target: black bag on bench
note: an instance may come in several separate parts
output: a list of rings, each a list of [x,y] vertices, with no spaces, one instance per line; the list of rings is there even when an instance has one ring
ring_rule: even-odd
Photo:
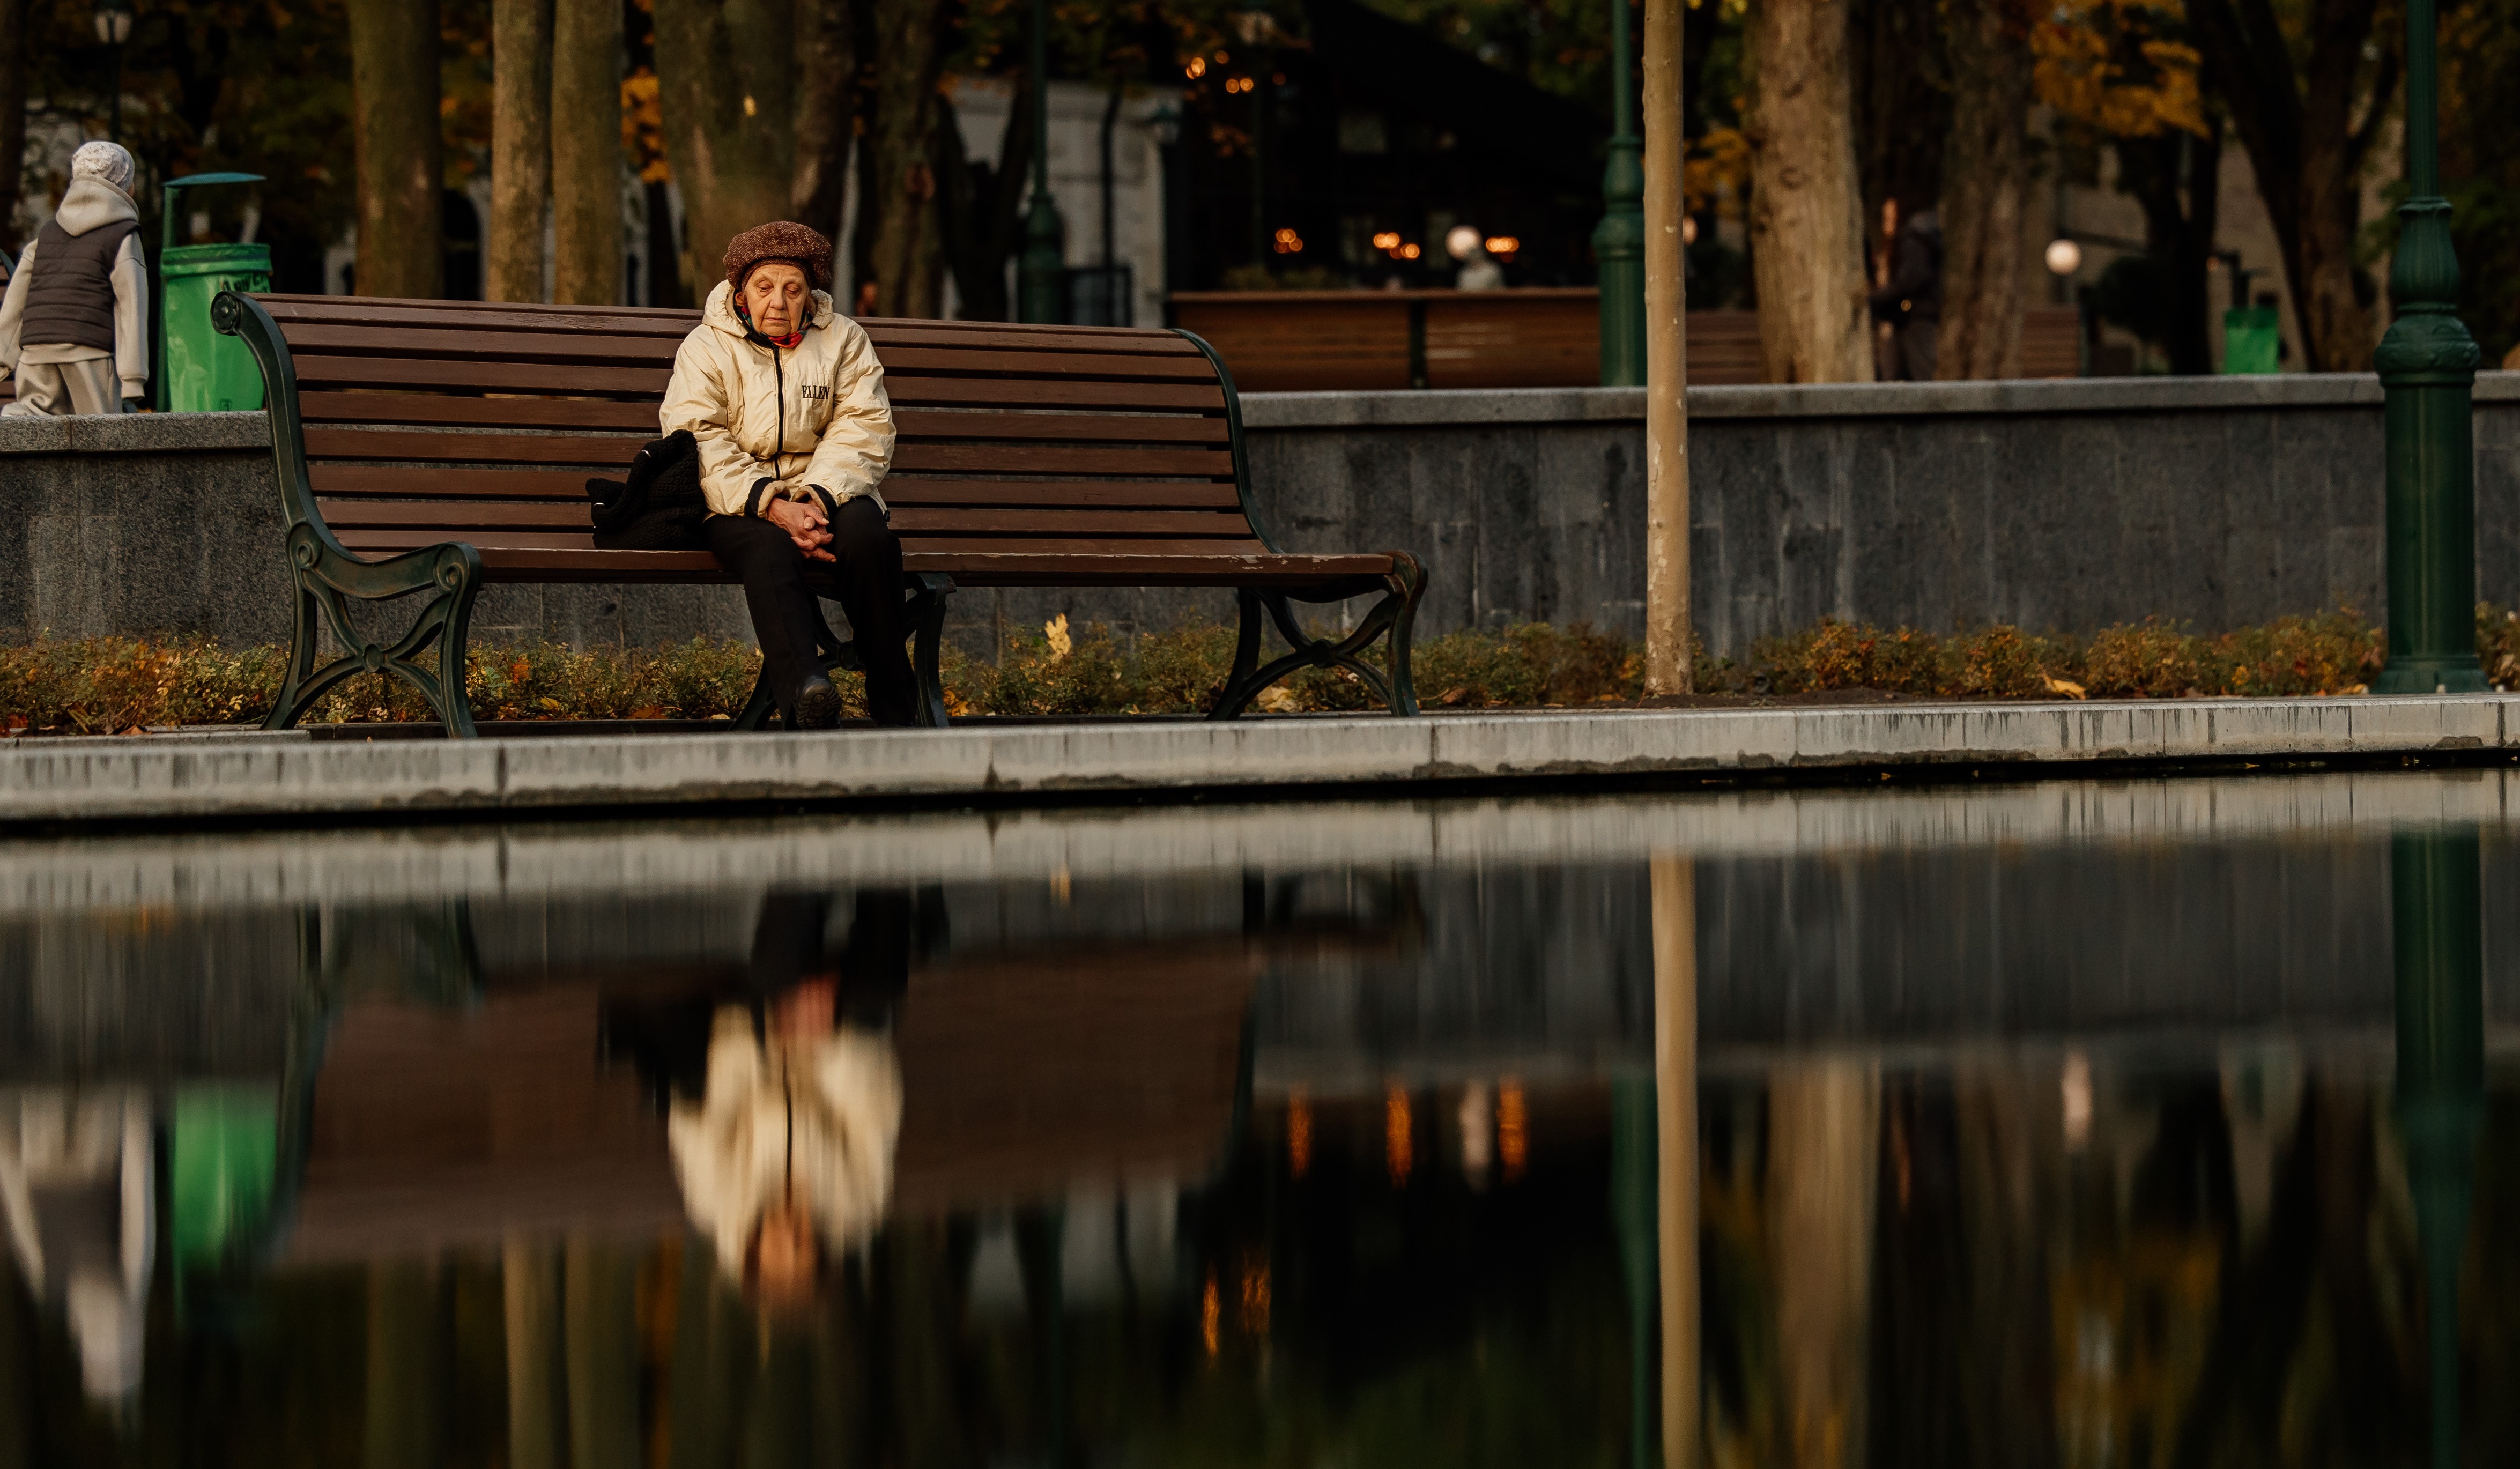
[[[707,512],[700,488],[696,441],[687,429],[647,444],[634,459],[625,481],[594,477],[587,480],[596,547],[603,550],[678,551],[705,549],[700,530]]]

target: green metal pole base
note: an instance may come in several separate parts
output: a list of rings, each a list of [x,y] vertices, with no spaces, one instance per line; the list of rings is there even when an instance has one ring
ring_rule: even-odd
[[[1605,211],[1593,236],[1598,286],[1600,381],[1603,386],[1639,386],[1647,382],[1643,246],[1644,243],[1642,143],[1636,130],[1630,7],[1626,0],[1611,0],[1613,136],[1609,142],[1603,188]]]
[[[1027,245],[1019,265],[1019,320],[1026,323],[1058,324],[1066,320],[1065,269],[1063,255],[1063,222],[1056,205],[1046,191],[1037,189],[1026,216],[1025,231]]]
[[[2439,198],[2417,197],[2400,209],[2404,225],[2390,282],[2399,312],[2374,357],[2385,394],[2388,661],[2374,688],[2380,693],[2479,692],[2490,688],[2475,651],[2475,515],[2472,389],[2481,352],[2455,311],[2459,277],[2449,230],[2451,205]]]

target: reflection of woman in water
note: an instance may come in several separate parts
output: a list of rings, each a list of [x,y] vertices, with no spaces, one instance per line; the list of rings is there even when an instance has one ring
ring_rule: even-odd
[[[725,1005],[714,1016],[702,1097],[673,1102],[667,1133],[687,1209],[696,1224],[714,1239],[723,1268],[770,1305],[810,1298],[820,1280],[823,1238],[839,1250],[872,1232],[887,1202],[902,1108],[901,1080],[888,1035],[834,1023],[834,984],[817,977],[782,996],[767,1035],[760,1034],[745,1007]]]
[[[917,927],[916,907],[908,893],[878,890],[858,893],[844,950],[827,958],[825,935],[832,904],[825,896],[776,892],[765,898],[745,977],[737,989],[652,1007],[626,1007],[607,1018],[609,1043],[632,1053],[667,1107],[670,1149],[690,1219],[713,1242],[724,1269],[766,1306],[793,1306],[814,1297],[829,1258],[870,1235],[885,1210],[902,1109],[902,1087],[890,1041],[891,1014],[904,989]]]
[[[86,1394],[99,1402],[125,1403],[141,1387],[148,1291],[154,1248],[153,1135],[147,1097],[135,1089],[41,1089],[0,1094],[0,1230],[36,1299],[61,1304],[78,1349]]]

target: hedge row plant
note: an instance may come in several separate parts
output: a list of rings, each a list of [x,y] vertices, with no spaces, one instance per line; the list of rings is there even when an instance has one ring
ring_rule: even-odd
[[[1868,690],[1912,697],[1980,699],[2343,695],[2363,691],[2385,661],[2382,632],[2347,610],[2204,635],[2159,619],[2110,628],[2088,640],[2037,635],[2001,625],[1948,636],[1827,620],[1757,645],[1746,661],[1698,658],[1698,689],[1707,695],[1791,698]],[[255,723],[267,716],[285,670],[286,650],[270,646],[225,647],[212,640],[106,638],[0,646],[0,728],[13,733],[111,733],[149,727]],[[1233,628],[1199,623],[1127,639],[1098,625],[1071,631],[1062,618],[1009,644],[994,663],[948,648],[942,673],[953,715],[1051,718],[1200,713],[1222,689],[1236,645]],[[703,639],[647,649],[576,649],[550,644],[475,646],[469,655],[468,690],[476,720],[730,720],[741,711],[758,670],[758,652],[738,642]],[[1631,640],[1581,624],[1455,633],[1419,645],[1414,665],[1421,699],[1439,709],[1635,704],[1642,696],[1641,648]],[[340,684],[308,713],[310,723],[426,722],[430,717],[415,692],[395,679],[365,674]],[[1372,708],[1375,700],[1363,683],[1341,670],[1306,669],[1262,697],[1265,712],[1323,712]],[[2520,613],[2480,605],[2477,645],[2490,680],[2520,688]],[[860,680],[839,676],[847,711],[863,712]]]

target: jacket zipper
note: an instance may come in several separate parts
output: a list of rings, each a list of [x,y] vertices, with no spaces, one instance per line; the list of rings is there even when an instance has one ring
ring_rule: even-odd
[[[774,359],[774,379],[778,402],[776,450],[774,457],[774,470],[784,479],[784,435],[785,414],[784,372],[781,349],[774,343],[771,347]]]

